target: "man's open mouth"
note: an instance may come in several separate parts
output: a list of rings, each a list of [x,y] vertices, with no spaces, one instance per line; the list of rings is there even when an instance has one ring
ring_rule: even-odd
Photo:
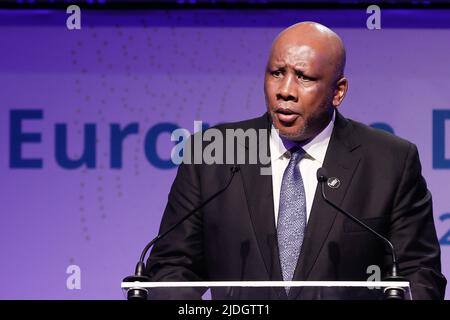
[[[294,123],[295,121],[299,116],[299,114],[289,109],[283,108],[277,108],[275,111],[277,117],[280,122],[284,125],[290,125]]]

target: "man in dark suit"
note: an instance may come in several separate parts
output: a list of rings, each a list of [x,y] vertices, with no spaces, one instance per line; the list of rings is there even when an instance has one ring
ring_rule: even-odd
[[[384,244],[324,202],[317,187],[316,170],[322,166],[333,179],[327,190],[328,198],[392,241],[398,257],[399,273],[411,282],[413,299],[443,299],[446,282],[440,270],[440,251],[433,220],[431,195],[421,174],[421,166],[416,146],[405,140],[345,118],[337,110],[347,93],[348,81],[344,76],[345,50],[341,39],[331,30],[317,23],[306,22],[297,24],[283,31],[274,41],[266,69],[264,86],[268,113],[257,119],[218,126],[216,130],[226,135],[227,130],[268,130],[270,136],[258,139],[270,152],[270,175],[262,174],[265,166],[260,160],[255,164],[239,164],[239,170],[226,190],[169,234],[153,248],[147,264],[147,272],[153,281],[246,280],[366,280],[368,266],[379,266],[383,272],[388,272],[392,263],[390,253]],[[231,164],[182,163],[179,167],[161,224],[161,231],[166,230],[187,213],[221,188],[229,180]],[[321,299],[319,291],[279,289],[253,290],[249,288],[235,291],[213,290],[213,296],[219,298]],[[191,298],[200,293],[193,290],[175,290],[160,298]],[[249,158],[254,150],[246,139],[242,151]]]

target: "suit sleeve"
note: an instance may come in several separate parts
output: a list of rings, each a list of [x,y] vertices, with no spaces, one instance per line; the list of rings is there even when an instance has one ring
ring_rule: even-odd
[[[205,279],[205,274],[203,256],[203,236],[201,212],[197,212],[179,225],[156,244],[153,248],[147,262],[147,272],[152,281],[199,281]],[[159,234],[160,234],[172,226],[180,220],[193,209],[201,203],[200,194],[200,186],[199,177],[197,171],[197,165],[182,163],[179,167],[168,197],[168,202],[162,218]],[[187,289],[177,289],[168,290],[155,290],[154,298],[159,299],[199,299],[205,290]],[[152,298],[152,291],[149,296]]]
[[[411,290],[413,299],[443,299],[445,294],[446,279],[441,273],[440,248],[436,233],[433,216],[432,198],[421,172],[421,166],[416,146],[410,143],[408,150],[400,183],[395,197],[390,226],[390,236],[397,253],[399,265],[399,273],[410,281]]]

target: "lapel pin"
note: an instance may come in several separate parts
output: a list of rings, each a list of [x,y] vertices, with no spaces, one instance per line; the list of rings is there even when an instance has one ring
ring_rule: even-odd
[[[335,177],[330,177],[327,181],[327,185],[331,188],[335,189],[339,188],[339,187],[341,183],[339,179]]]

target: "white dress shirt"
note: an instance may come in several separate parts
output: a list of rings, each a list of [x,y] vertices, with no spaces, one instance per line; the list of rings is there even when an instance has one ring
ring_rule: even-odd
[[[302,146],[306,153],[299,163],[300,171],[303,181],[306,198],[306,212],[308,221],[317,186],[316,172],[322,166],[334,126],[335,116],[335,112],[333,112],[332,119],[324,130],[322,130],[319,134],[306,144]],[[278,214],[279,210],[279,203],[282,180],[284,172],[288,165],[290,156],[279,135],[276,129],[272,126],[270,141],[271,166],[272,172],[273,195],[275,218],[275,224],[277,225]]]

